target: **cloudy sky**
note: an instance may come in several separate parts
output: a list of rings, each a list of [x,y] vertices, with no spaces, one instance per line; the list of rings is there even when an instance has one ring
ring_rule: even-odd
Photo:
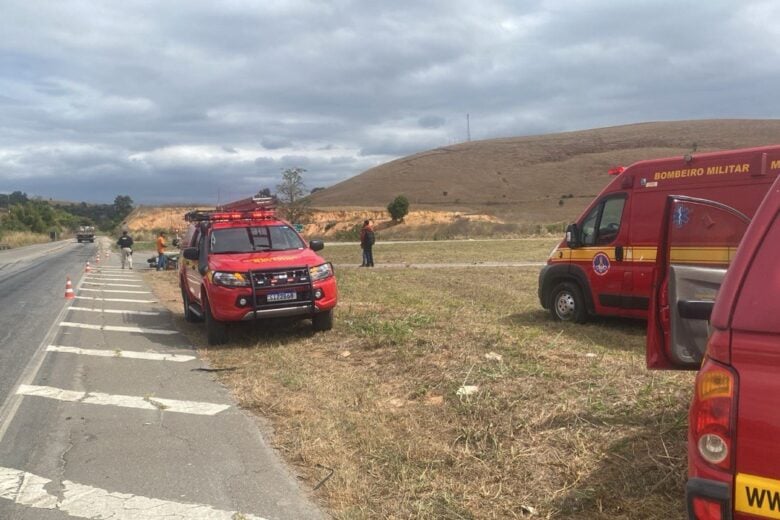
[[[284,168],[303,167],[308,188],[328,186],[396,157],[467,140],[466,114],[470,115],[471,139],[530,135],[648,121],[711,118],[780,118],[780,1],[597,0],[421,0],[89,1],[0,0],[0,194],[18,190],[48,198],[111,203],[117,194],[129,194],[136,203],[214,202],[244,197],[263,187],[275,187]]]

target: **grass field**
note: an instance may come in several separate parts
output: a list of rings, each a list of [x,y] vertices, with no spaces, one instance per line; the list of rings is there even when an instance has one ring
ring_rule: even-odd
[[[377,242],[373,249],[376,264],[389,263],[448,263],[513,262],[532,262],[545,260],[553,247],[560,241],[560,237],[546,238],[479,240],[439,241],[421,242]],[[361,262],[361,247],[355,243],[326,242],[326,246],[322,253],[323,257],[335,264],[353,264]]]
[[[644,364],[644,322],[604,319],[581,326],[553,322],[540,307],[536,295],[538,268],[430,268],[338,269],[340,300],[333,331],[313,335],[307,322],[275,322],[256,327],[246,323],[234,328],[231,345],[208,349],[202,327],[185,323],[181,314],[179,291],[173,271],[147,274],[162,300],[176,312],[176,321],[244,407],[269,419],[274,430],[273,442],[312,488],[334,469],[333,476],[315,492],[336,519],[411,518],[463,519],[480,518],[683,519],[686,413],[692,385],[692,374],[646,371]],[[553,243],[531,240],[461,243],[379,244],[374,253],[380,263],[396,256],[410,262],[476,261],[491,259],[543,261]],[[361,257],[358,246],[326,246],[326,256],[335,263],[355,263]],[[469,396],[458,390],[465,386],[475,387]]]

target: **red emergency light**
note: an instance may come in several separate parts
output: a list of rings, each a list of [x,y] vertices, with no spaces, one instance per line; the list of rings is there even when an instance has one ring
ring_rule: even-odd
[[[193,211],[185,215],[185,220],[190,222],[197,221],[227,221],[250,220],[255,220],[272,219],[276,216],[274,208],[265,208],[260,210],[244,211],[233,211],[229,212],[223,211]]]
[[[618,175],[624,172],[626,168],[623,166],[617,166],[608,170],[608,174],[611,175]]]

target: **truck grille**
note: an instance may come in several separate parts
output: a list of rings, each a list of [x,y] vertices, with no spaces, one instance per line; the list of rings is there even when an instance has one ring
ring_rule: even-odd
[[[279,288],[310,284],[310,277],[308,267],[297,267],[283,270],[261,271],[253,271],[250,273],[254,287],[258,289],[273,288]]]
[[[291,309],[297,309],[298,314],[312,312],[314,308],[313,289],[308,267],[302,266],[285,269],[269,270],[256,270],[249,273],[253,288],[254,300],[251,296],[247,304],[241,305],[239,296],[236,303],[251,312],[255,312],[255,318],[260,313],[279,312]]]

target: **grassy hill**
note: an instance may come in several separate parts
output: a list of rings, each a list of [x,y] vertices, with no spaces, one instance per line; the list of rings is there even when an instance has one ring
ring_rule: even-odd
[[[573,219],[609,181],[608,169],[618,165],[627,165],[640,160],[680,155],[692,150],[709,151],[780,143],[780,120],[702,120],[698,121],[655,122],[538,136],[507,138],[469,142],[419,153],[383,164],[313,195],[314,207],[384,207],[398,194],[407,195],[414,209],[453,210],[494,214],[508,221],[545,223]]]

